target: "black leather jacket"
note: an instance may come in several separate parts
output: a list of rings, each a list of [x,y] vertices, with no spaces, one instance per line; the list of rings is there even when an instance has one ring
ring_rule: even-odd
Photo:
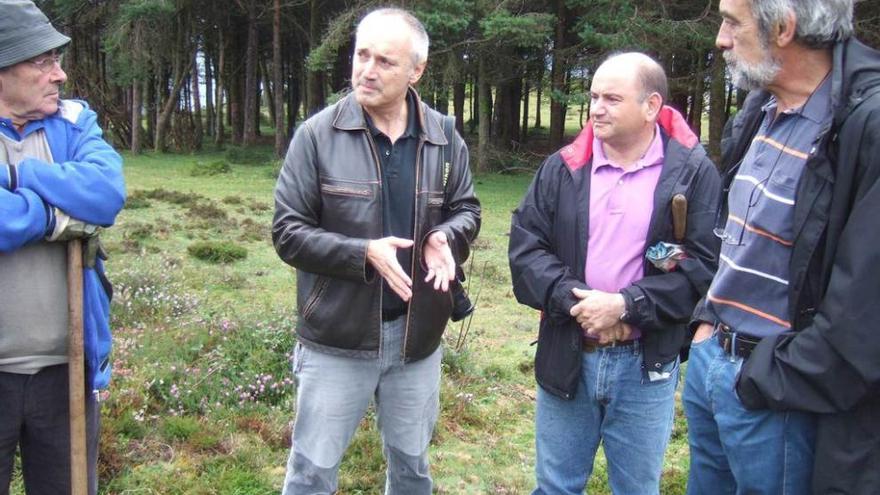
[[[365,121],[362,108],[351,94],[304,122],[294,134],[275,189],[275,213],[273,223],[273,242],[279,257],[297,269],[298,336],[302,342],[330,353],[362,357],[377,357],[381,335],[381,278],[366,260],[367,241],[383,237],[380,161]],[[466,144],[455,134],[452,166],[444,166],[443,151],[447,142],[442,129],[442,115],[426,106],[415,95],[420,127],[416,173],[413,263],[411,268],[413,296],[409,305],[404,343],[404,359],[409,362],[427,357],[439,346],[452,306],[450,293],[437,291],[424,280],[426,273],[422,260],[422,245],[429,234],[437,230],[445,232],[456,263],[463,263],[480,227],[480,205],[473,191]]]

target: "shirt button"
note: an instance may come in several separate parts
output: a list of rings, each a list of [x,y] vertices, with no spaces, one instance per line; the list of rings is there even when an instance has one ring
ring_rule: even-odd
[[[391,154],[390,150],[386,150],[385,155],[388,156]]]
[[[624,183],[624,182],[622,179],[618,181],[618,185],[623,185]]]

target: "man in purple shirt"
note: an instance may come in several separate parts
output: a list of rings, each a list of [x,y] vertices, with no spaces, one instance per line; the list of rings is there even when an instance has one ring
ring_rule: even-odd
[[[686,343],[686,324],[695,304],[705,292],[716,267],[718,243],[711,230],[720,191],[719,174],[678,112],[663,105],[667,91],[666,75],[658,63],[642,53],[623,53],[608,58],[594,73],[591,88],[590,122],[573,143],[546,159],[512,218],[509,253],[514,293],[519,301],[542,311],[535,368],[538,385],[536,420],[536,494],[583,493],[600,440],[604,445],[611,488],[615,494],[658,494],[664,452],[671,432],[680,350]],[[676,243],[685,255],[674,267],[659,268],[646,261],[645,251],[661,242]],[[687,210],[679,217],[687,223],[682,239],[675,238],[671,200],[680,194],[687,200]]]

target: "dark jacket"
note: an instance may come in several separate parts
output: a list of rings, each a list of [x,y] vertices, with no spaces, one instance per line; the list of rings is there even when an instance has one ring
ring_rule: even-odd
[[[377,357],[380,339],[382,297],[381,278],[366,259],[367,241],[383,237],[382,205],[380,162],[361,107],[351,94],[302,123],[294,135],[276,186],[273,240],[277,252],[285,262],[297,268],[298,336],[305,343],[332,353],[366,357]],[[441,123],[442,115],[421,103],[415,95],[420,128],[416,173],[413,263],[411,270],[413,297],[409,305],[404,343],[404,358],[408,362],[428,357],[438,346],[452,308],[450,292],[435,291],[430,283],[423,282],[427,272],[422,261],[422,245],[429,234],[435,231],[445,232],[456,262],[460,264],[468,257],[470,244],[477,235],[480,224],[480,205],[474,194],[466,147],[462,139],[455,134],[452,167],[444,166],[443,151],[447,143]]]
[[[541,311],[535,371],[538,384],[547,391],[562,398],[571,399],[576,391],[582,360],[582,330],[568,311],[577,302],[571,288],[588,289],[584,279],[588,231],[592,131],[588,125],[575,142],[547,158],[513,216],[509,244],[509,258],[514,293],[518,301]],[[714,166],[678,113],[666,108],[661,121],[665,153],[663,167],[654,195],[654,205],[646,247],[661,241],[674,242],[670,203],[674,194],[683,193],[688,201],[687,229],[684,243],[687,256],[674,271],[664,273],[646,261],[645,277],[622,290],[630,323],[643,331],[644,367],[657,370],[675,359],[686,342],[686,324],[696,303],[705,293],[717,267],[718,239],[711,233],[720,191],[720,179]]]
[[[833,122],[818,136],[798,186],[794,217],[796,234],[790,265],[789,314],[793,330],[774,338],[764,338],[744,365],[736,389],[745,406],[752,409],[797,410],[819,413],[814,479],[814,493],[880,494],[880,313],[875,305],[880,301],[880,149],[880,54],[853,39],[834,47],[832,75]],[[761,118],[760,108],[770,95],[760,91],[749,96],[733,127],[732,150],[729,154],[734,174]]]

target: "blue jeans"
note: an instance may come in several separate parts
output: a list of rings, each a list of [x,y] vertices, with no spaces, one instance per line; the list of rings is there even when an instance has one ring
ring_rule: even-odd
[[[294,355],[294,374],[297,384],[296,415],[283,495],[335,493],[340,461],[371,401],[375,401],[378,425],[381,433],[386,461],[386,494],[416,495],[432,493],[432,481],[429,472],[427,451],[439,410],[441,347],[424,360],[403,364],[402,347],[405,317],[383,323],[381,348],[377,359],[363,359],[330,355],[297,343]]]
[[[690,469],[687,492],[691,495],[712,494],[734,494],[801,495],[809,493],[812,467],[815,430],[814,416],[799,412],[750,411],[744,408],[735,391],[735,381],[744,359],[726,354],[714,336],[691,346],[683,396],[683,404],[687,419],[690,450]]]
[[[671,362],[665,371],[672,372],[668,378],[651,382],[642,368],[642,354],[639,342],[629,346],[601,348],[592,353],[584,353],[579,385],[573,400],[565,400],[538,388],[536,418],[536,470],[537,486],[533,494],[575,494],[583,492],[593,467],[594,457],[601,440],[608,463],[608,474],[612,491],[617,495],[644,495],[658,493],[664,453],[671,433],[674,410],[674,394],[678,379],[678,362]]]
[[[68,367],[64,364],[45,368],[33,375],[0,372],[0,494],[7,495],[12,475],[16,448],[20,449],[22,472],[26,494],[70,494],[70,445]],[[86,393],[86,433],[88,494],[97,493],[96,471],[100,422],[100,409],[94,393]]]

